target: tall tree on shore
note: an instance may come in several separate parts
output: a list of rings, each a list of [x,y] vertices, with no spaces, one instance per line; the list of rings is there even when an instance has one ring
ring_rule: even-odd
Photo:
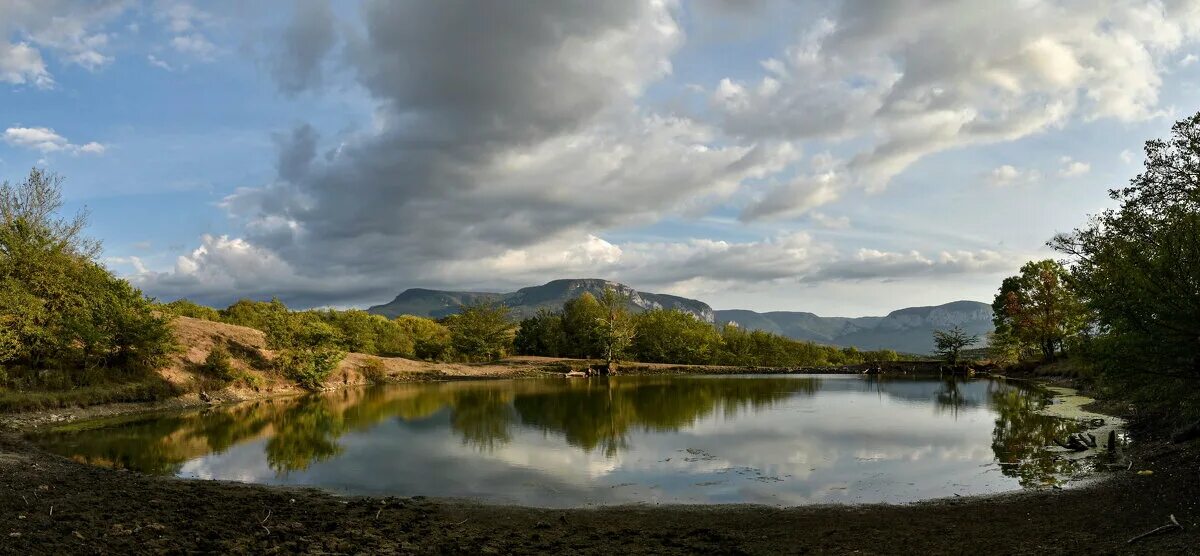
[[[1181,378],[1200,379],[1200,113],[1174,123],[1170,138],[1146,141],[1144,170],[1130,181],[1127,187],[1110,190],[1110,197],[1121,205],[1093,217],[1088,225],[1054,238],[1049,245],[1070,257],[1074,285],[1095,312],[1101,331],[1117,345],[1107,352],[1113,369],[1126,374],[1144,371]]]
[[[629,297],[618,292],[612,288],[606,288],[598,300],[603,312],[596,328],[602,355],[610,372],[614,369],[617,361],[622,357],[631,344],[636,332],[634,320],[628,309]]]
[[[1066,340],[1080,333],[1086,326],[1084,307],[1068,284],[1069,278],[1067,270],[1060,264],[1052,260],[1027,262],[1020,270],[1020,275],[1005,278],[993,302],[993,319],[997,335],[1005,343],[1018,346],[1018,352],[1025,346],[1035,346],[1046,360],[1051,359],[1063,349]]]

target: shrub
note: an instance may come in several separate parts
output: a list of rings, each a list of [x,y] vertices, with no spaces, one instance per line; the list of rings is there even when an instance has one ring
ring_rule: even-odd
[[[359,369],[365,379],[371,383],[376,384],[385,382],[387,378],[386,368],[384,362],[378,358],[371,358],[366,361]]]
[[[276,357],[276,365],[284,376],[294,381],[300,386],[306,389],[315,391],[320,390],[326,378],[333,372],[344,357],[346,353],[335,348],[326,346],[314,348],[290,349],[282,350]]]
[[[210,351],[201,367],[201,373],[206,376],[224,381],[233,381],[236,377],[236,373],[232,365],[232,358],[228,349],[222,344],[217,344]]]
[[[164,311],[175,316],[181,316],[217,322],[221,320],[220,312],[216,309],[195,303],[185,298],[181,298],[161,306]]]
[[[513,327],[508,318],[508,307],[495,303],[482,302],[463,306],[461,312],[448,318],[446,324],[451,336],[451,343],[455,352],[469,361],[492,360],[502,357],[511,349]]]
[[[431,319],[409,315],[403,315],[393,320],[412,340],[414,355],[420,359],[435,361],[447,359],[451,349],[451,337],[450,330],[445,326]]]

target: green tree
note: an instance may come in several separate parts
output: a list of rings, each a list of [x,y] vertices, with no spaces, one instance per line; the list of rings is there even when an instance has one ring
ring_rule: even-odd
[[[1200,372],[1200,289],[1196,283],[1200,274],[1200,152],[1200,113],[1174,123],[1170,138],[1146,141],[1144,170],[1130,181],[1129,186],[1110,190],[1110,197],[1120,205],[1094,216],[1086,226],[1054,238],[1050,245],[1069,257],[1074,286],[1095,314],[1099,330],[1105,337],[1100,355],[1111,377],[1156,376],[1166,380],[1185,379],[1193,382],[1161,382],[1160,392],[1192,391]]]
[[[1021,345],[1033,345],[1040,351],[1044,359],[1049,360],[1062,351],[1067,341],[1079,335],[1087,327],[1086,311],[1073,290],[1068,286],[1069,278],[1067,271],[1061,264],[1052,260],[1028,262],[1021,269],[1019,275],[1006,278],[993,302],[993,317],[996,333],[1003,343],[1015,343],[1019,350]]]
[[[470,361],[482,361],[493,360],[504,357],[512,346],[513,326],[509,319],[509,308],[501,304],[486,301],[464,305],[459,313],[446,318],[446,325],[450,332],[451,345],[457,354]]]
[[[952,366],[956,366],[959,361],[962,349],[978,342],[979,337],[976,335],[971,335],[967,333],[958,326],[955,326],[948,330],[935,330],[933,334],[935,345],[935,352],[942,357]]]
[[[516,353],[524,355],[537,355],[557,357],[564,355],[567,342],[564,329],[562,315],[545,309],[540,309],[534,316],[522,320],[514,339],[514,349]]]
[[[634,317],[636,333],[629,351],[638,361],[686,364],[711,364],[718,359],[721,349],[721,336],[711,324],[698,319],[690,313],[669,309],[657,309],[643,312]]]
[[[603,359],[610,370],[614,369],[617,362],[625,353],[631,344],[636,333],[635,323],[628,310],[629,297],[618,292],[612,288],[605,288],[598,302],[602,310],[601,318],[596,329],[596,334]]]
[[[564,356],[584,358],[602,357],[602,351],[597,324],[605,318],[604,309],[593,295],[588,291],[583,294],[566,302],[563,307],[562,321],[565,343]]]
[[[443,360],[448,356],[451,349],[451,333],[447,327],[431,319],[410,315],[401,315],[392,321],[412,340],[414,355],[420,359],[438,361]]]
[[[152,302],[129,283],[116,277],[95,261],[100,244],[83,236],[87,216],[83,211],[70,220],[55,216],[62,206],[62,178],[34,169],[24,181],[15,185],[5,182],[0,185],[0,325],[0,364],[24,376],[30,386],[39,377],[54,375],[65,379],[49,386],[71,386],[143,373],[159,367],[175,347],[166,319],[155,315]]]

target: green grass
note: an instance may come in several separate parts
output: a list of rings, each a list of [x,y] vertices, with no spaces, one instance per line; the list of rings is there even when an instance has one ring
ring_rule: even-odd
[[[180,394],[177,388],[158,378],[149,378],[141,381],[80,387],[64,390],[32,390],[26,391],[0,390],[0,413],[5,413],[79,407],[108,403],[157,401],[173,397]]]

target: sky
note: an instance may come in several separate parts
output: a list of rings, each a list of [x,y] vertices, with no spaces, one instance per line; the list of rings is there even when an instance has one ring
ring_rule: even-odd
[[[0,0],[0,179],[19,183],[34,166],[62,175],[68,211],[90,211],[90,233],[104,242],[103,264],[162,301],[183,297],[221,307],[239,298],[280,298],[292,306],[362,307],[385,302],[409,287],[504,291],[561,278],[604,277],[647,291],[697,297],[718,309],[789,310],[836,316],[880,315],[899,308],[968,299],[990,302],[1001,280],[1029,260],[1056,256],[1044,243],[1112,205],[1106,190],[1126,184],[1141,169],[1143,141],[1166,135],[1173,121],[1200,110],[1200,1],[1018,1],[1011,2],[730,0],[327,2]]]

